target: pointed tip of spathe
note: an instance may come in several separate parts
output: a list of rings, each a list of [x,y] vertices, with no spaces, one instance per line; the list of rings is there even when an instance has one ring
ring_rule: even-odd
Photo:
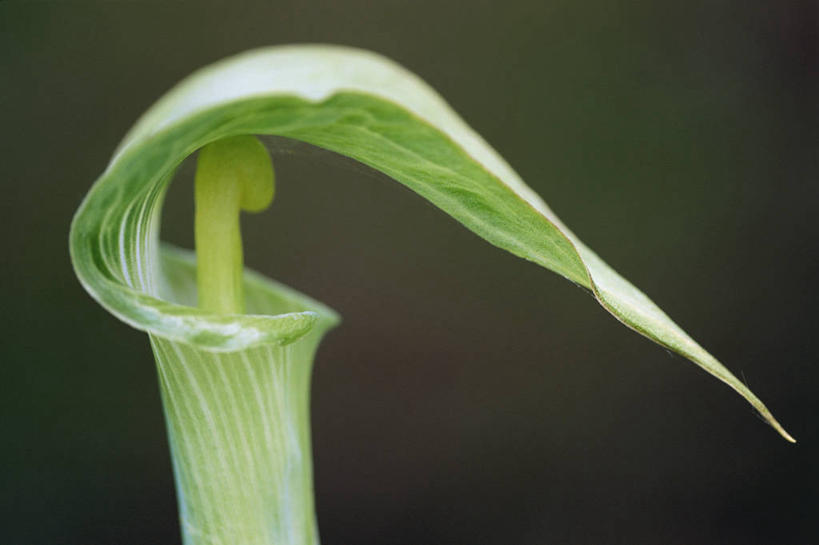
[[[794,437],[789,434],[779,423],[771,414],[764,415],[765,419],[785,440],[793,444],[797,442]]]
[[[795,438],[789,434],[768,409],[752,392],[745,387],[744,390],[738,390],[743,397],[755,408],[760,419],[769,425],[783,438],[790,443],[794,444],[797,442]]]
[[[793,444],[797,443],[796,439],[793,437],[786,431],[780,426],[777,430],[784,439],[789,442]]]

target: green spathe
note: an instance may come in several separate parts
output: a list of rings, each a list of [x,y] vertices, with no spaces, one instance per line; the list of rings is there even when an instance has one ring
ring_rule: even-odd
[[[202,541],[268,543],[255,536],[259,525],[279,524],[264,535],[278,543],[310,543],[315,534],[296,530],[312,525],[312,511],[287,514],[289,509],[312,509],[312,496],[307,500],[309,463],[305,463],[307,422],[302,410],[288,409],[274,415],[276,426],[297,426],[298,447],[279,451],[274,443],[236,447],[251,436],[264,436],[264,423],[253,433],[240,422],[254,420],[248,407],[258,378],[234,364],[248,355],[305,346],[300,365],[273,354],[266,365],[280,373],[300,371],[299,402],[292,407],[305,405],[311,355],[321,334],[337,320],[333,311],[248,272],[238,284],[244,289],[247,314],[226,313],[221,307],[196,309],[196,276],[182,265],[186,261],[159,244],[159,220],[164,193],[177,166],[192,153],[216,141],[247,135],[276,135],[303,141],[358,160],[412,189],[491,244],[551,270],[590,290],[605,309],[627,326],[688,359],[736,390],[787,440],[793,441],[758,398],[739,380],[692,339],[642,293],[611,269],[569,230],[509,165],[422,80],[389,60],[370,52],[335,46],[304,45],[259,49],[212,65],[187,78],[152,107],[126,136],[104,173],[93,186],[73,220],[70,238],[71,254],[76,273],[89,293],[120,320],[149,333],[157,356],[172,441],[186,543]],[[209,471],[239,471],[266,456],[283,456],[290,461],[263,475],[287,486],[276,488],[276,499],[241,505],[247,519],[225,522],[237,496],[229,477],[220,485],[185,477]],[[185,381],[186,363],[198,359],[193,379]],[[209,445],[215,457],[200,462],[198,450]],[[272,397],[252,410],[266,410],[279,401]],[[281,388],[288,380],[269,380],[270,389]],[[197,439],[207,433],[218,445]],[[228,261],[232,271],[239,271],[235,257]],[[197,487],[221,492],[195,494]],[[295,477],[281,474],[297,466]]]
[[[286,316],[255,316],[223,317],[158,300],[162,278],[157,261],[159,204],[174,167],[197,149],[220,138],[245,134],[271,134],[297,139],[346,155],[386,174],[420,194],[492,244],[549,269],[591,290],[601,305],[624,324],[674,352],[679,353],[736,390],[786,439],[792,440],[757,397],[729,371],[682,330],[650,300],[588,249],[487,143],[460,119],[441,97],[416,76],[388,60],[370,52],[338,46],[304,45],[267,48],[239,55],[196,72],[157,102],[129,132],[103,176],[97,181],[76,216],[72,226],[71,247],[76,272],[89,292],[114,314],[135,327],[172,339],[199,344],[213,350],[228,350],[297,337],[308,330],[312,319],[309,311]]]

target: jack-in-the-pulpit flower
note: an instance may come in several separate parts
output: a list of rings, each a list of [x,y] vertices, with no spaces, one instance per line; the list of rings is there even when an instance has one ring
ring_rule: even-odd
[[[275,135],[302,141],[355,159],[407,186],[492,244],[553,271],[588,289],[602,306],[624,324],[670,350],[684,356],[737,391],[786,439],[793,440],[748,388],[666,316],[657,306],[586,247],[488,144],[459,118],[439,95],[416,76],[381,56],[364,51],[334,46],[286,46],[248,52],[196,72],[163,97],[131,129],[76,214],[70,234],[71,255],[79,279],[90,294],[116,317],[149,334],[157,364],[172,451],[185,544],[261,545],[280,544],[304,545],[318,542],[313,507],[308,405],[311,362],[322,335],[339,320],[334,312],[323,305],[242,267],[238,211],[263,209],[273,195],[273,172],[264,148],[252,135]],[[159,243],[161,201],[179,163],[198,150],[196,255]]]

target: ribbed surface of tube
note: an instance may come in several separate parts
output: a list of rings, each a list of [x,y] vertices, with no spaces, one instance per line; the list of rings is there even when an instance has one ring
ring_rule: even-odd
[[[181,529],[184,545],[312,545],[318,543],[314,508],[309,421],[309,392],[312,363],[322,333],[314,331],[287,345],[266,345],[235,352],[214,352],[152,336],[151,341],[156,359],[172,455],[179,504]]]

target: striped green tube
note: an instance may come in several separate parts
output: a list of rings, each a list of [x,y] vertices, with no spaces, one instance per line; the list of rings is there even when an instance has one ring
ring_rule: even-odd
[[[278,314],[301,310],[316,312],[319,318],[308,332],[293,341],[259,345],[234,351],[215,351],[150,335],[151,343],[156,360],[173,461],[183,538],[185,545],[311,545],[318,542],[314,509],[309,422],[309,390],[313,358],[322,336],[337,320],[333,312],[312,300],[250,273],[245,273],[246,304],[250,312]],[[195,263],[192,255],[164,247],[163,264],[167,277],[178,283],[176,293],[185,293],[181,286],[195,283]]]

